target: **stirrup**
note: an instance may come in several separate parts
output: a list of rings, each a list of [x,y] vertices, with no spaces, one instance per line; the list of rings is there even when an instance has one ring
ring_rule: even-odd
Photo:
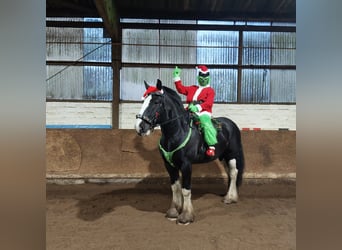
[[[210,157],[215,156],[215,147],[211,146],[209,146],[209,147],[206,151],[206,155],[208,156],[212,156]]]

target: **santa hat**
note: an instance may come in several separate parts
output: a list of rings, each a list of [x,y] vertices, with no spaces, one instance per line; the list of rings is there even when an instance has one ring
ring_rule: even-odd
[[[154,86],[149,86],[147,90],[145,91],[143,95],[142,100],[144,100],[149,94],[159,92],[159,93],[163,93],[163,90],[161,90]]]
[[[204,65],[200,65],[196,67],[199,73],[198,72],[199,76],[201,76],[205,77],[209,76],[209,69]]]

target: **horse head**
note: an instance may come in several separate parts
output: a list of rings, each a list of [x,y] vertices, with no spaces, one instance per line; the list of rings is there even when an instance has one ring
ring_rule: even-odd
[[[135,128],[138,134],[138,135],[145,136],[149,135],[154,129],[156,127],[160,124],[161,120],[161,115],[163,112],[163,103],[164,95],[162,83],[158,78],[156,86],[151,86],[144,80],[146,90],[143,96],[144,101],[141,108],[140,112],[136,116],[136,121]]]

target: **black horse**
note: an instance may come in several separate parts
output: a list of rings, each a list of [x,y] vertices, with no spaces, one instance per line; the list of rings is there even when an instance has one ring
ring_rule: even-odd
[[[194,212],[191,200],[191,185],[192,163],[203,163],[218,159],[224,163],[225,169],[229,177],[228,190],[223,200],[224,203],[232,203],[238,201],[238,194],[237,187],[241,185],[244,166],[244,157],[240,131],[236,124],[230,119],[222,117],[215,119],[219,125],[217,137],[218,141],[216,145],[216,153],[214,157],[209,157],[205,155],[206,146],[201,133],[188,112],[183,105],[180,96],[173,90],[162,85],[161,81],[158,79],[156,87],[151,87],[145,81],[145,86],[148,94],[144,101],[140,112],[136,117],[136,122],[135,129],[140,136],[145,136],[150,134],[156,126],[160,126],[162,134],[159,145],[161,154],[170,177],[172,193],[172,200],[170,208],[166,213],[166,217],[171,220],[177,220],[177,223],[188,224],[194,221]],[[180,171],[182,177],[180,182]]]

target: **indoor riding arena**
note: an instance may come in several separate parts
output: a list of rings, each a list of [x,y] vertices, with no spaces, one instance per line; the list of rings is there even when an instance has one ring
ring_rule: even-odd
[[[260,250],[269,249],[296,249],[296,0],[255,1],[215,0],[46,0],[46,249],[137,249],[141,250],[246,249]],[[191,199],[194,212],[194,220],[185,225],[165,217],[173,198],[173,188],[158,146],[163,130],[158,127],[148,136],[139,136],[135,128],[137,117],[143,105],[144,81],[154,87],[159,78],[166,87],[176,90],[172,73],[177,65],[181,70],[181,78],[185,86],[197,85],[197,65],[206,65],[210,71],[210,85],[215,91],[213,117],[227,117],[236,123],[240,130],[244,156],[244,168],[242,184],[238,189],[238,201],[228,204],[223,201],[232,177],[225,170],[226,166],[217,159],[208,163],[192,165]],[[186,97],[180,95],[186,109]]]

